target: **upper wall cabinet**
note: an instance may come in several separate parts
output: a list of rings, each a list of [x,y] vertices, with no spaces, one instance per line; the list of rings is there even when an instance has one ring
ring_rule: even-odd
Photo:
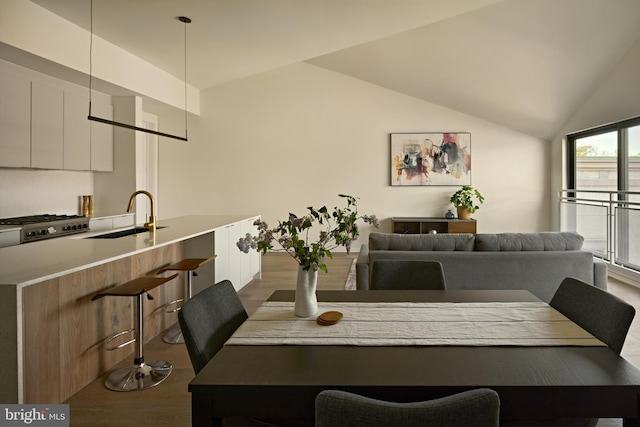
[[[64,116],[63,123],[64,127],[63,138],[64,144],[63,151],[64,157],[63,166],[65,170],[91,170],[90,122],[87,118],[88,114],[88,98],[65,90],[64,95]]]
[[[30,80],[0,72],[0,166],[9,167],[30,167],[31,163],[30,155],[31,133],[30,123],[31,117],[31,84]]]
[[[88,121],[89,97],[82,94],[85,88],[8,63],[1,63],[4,67],[0,75],[0,167],[25,167],[49,169],[113,171],[113,132],[111,125]],[[113,115],[111,105],[105,101],[109,98],[101,94],[98,100],[93,99],[92,106],[98,116],[111,119]]]
[[[35,168],[56,169],[63,169],[63,90],[55,87],[32,81],[31,112],[31,167]]]

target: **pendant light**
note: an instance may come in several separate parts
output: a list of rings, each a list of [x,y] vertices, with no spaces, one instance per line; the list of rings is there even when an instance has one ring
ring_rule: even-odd
[[[93,31],[93,0],[92,0],[90,5],[91,9],[91,15],[90,30],[91,34],[90,49],[89,98],[89,111],[88,120],[94,121],[106,124],[125,128],[183,141],[188,141],[187,136],[187,121],[188,117],[187,110],[187,31],[187,24],[191,23],[191,19],[187,17],[183,16],[176,18],[184,24],[184,107],[185,129],[185,133],[184,137],[165,133],[136,126],[129,124],[98,117],[92,115],[91,107],[92,91],[92,65]]]

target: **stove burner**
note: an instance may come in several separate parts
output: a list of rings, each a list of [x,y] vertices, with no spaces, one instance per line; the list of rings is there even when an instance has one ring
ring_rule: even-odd
[[[0,219],[0,225],[18,225],[33,224],[71,219],[84,218],[84,217],[77,215],[66,215],[46,214],[37,215],[25,216],[9,218]]]
[[[20,243],[24,243],[57,237],[89,231],[89,218],[84,216],[76,215],[67,215],[43,214],[41,215],[36,215],[8,218],[0,219],[0,225],[9,225],[20,226]]]

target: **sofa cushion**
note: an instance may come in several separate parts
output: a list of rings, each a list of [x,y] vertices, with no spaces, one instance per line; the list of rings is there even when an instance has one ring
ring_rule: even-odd
[[[556,251],[579,250],[582,248],[584,238],[579,234],[571,232],[541,232],[539,233],[510,233],[488,234],[476,234],[475,239],[475,251]]]
[[[407,234],[385,233],[370,233],[369,238],[369,251],[382,250],[415,251],[474,251],[474,234]]]

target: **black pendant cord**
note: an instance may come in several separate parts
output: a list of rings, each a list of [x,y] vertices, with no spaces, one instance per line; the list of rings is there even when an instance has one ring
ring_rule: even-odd
[[[185,103],[184,107],[185,121],[185,136],[183,137],[156,131],[149,129],[98,117],[92,115],[92,64],[93,42],[93,0],[90,1],[90,43],[89,74],[89,111],[88,120],[102,123],[110,125],[143,132],[160,136],[184,141],[188,141],[187,136],[187,94],[186,71],[186,25],[192,21],[188,18],[184,17],[180,17],[179,20],[185,24],[184,32],[185,34],[184,40],[185,74],[184,80],[185,94]]]
[[[93,0],[90,0],[90,35],[89,58],[89,115],[88,117],[91,121],[92,113],[92,64],[93,42]]]
[[[184,108],[185,130],[185,138],[187,137],[188,123],[187,95],[187,24],[191,23],[191,19],[185,16],[181,16],[177,19],[184,23]]]

